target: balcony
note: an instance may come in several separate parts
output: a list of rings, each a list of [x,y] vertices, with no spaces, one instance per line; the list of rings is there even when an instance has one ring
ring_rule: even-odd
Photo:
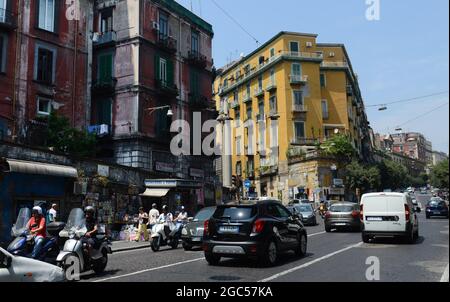
[[[175,53],[177,50],[177,40],[171,37],[166,34],[159,32],[158,31],[157,38],[157,45],[162,49],[170,53]]]
[[[349,68],[349,64],[347,62],[339,61],[323,61],[320,66],[321,68],[326,69],[345,69]]]
[[[17,28],[17,21],[16,17],[13,12],[4,9],[0,9],[0,28],[3,28],[8,30],[12,30]]]
[[[240,105],[238,100],[234,100],[230,103],[230,107],[233,109],[238,108]]]
[[[243,97],[243,101],[244,103],[248,103],[252,101],[252,98],[250,94],[249,93],[245,93]]]
[[[188,54],[187,61],[191,64],[198,67],[203,69],[206,68],[207,64],[207,57],[203,55],[199,52],[194,50],[192,50],[188,52]]]
[[[254,92],[254,96],[257,97],[263,97],[265,93],[265,92],[262,88],[258,87],[259,88],[255,88]]]
[[[275,81],[271,81],[266,87],[266,91],[270,92],[276,90],[277,88],[276,82]]]
[[[312,146],[316,145],[319,141],[316,139],[312,139],[300,137],[296,137],[291,140],[291,145],[294,146]]]
[[[271,109],[269,112],[269,113],[268,117],[272,120],[274,120],[280,118],[280,115],[279,115],[277,110],[275,109]]]
[[[197,94],[191,93],[190,92],[188,96],[189,100],[189,104],[194,108],[208,108],[209,106],[209,102],[207,97]]]
[[[94,36],[93,41],[94,47],[105,46],[115,45],[117,41],[117,33],[114,31],[107,31],[109,32],[99,33],[94,33]]]
[[[347,85],[346,88],[347,94],[348,96],[352,96],[354,95],[353,93],[353,89],[352,85]]]
[[[164,95],[173,96],[178,96],[179,94],[179,92],[177,86],[174,84],[166,82],[168,81],[157,79],[156,82],[156,88],[157,88],[159,93]]]
[[[296,113],[306,113],[308,110],[307,106],[303,104],[293,104],[292,109],[293,112]]]
[[[114,93],[115,91],[116,86],[117,82],[117,79],[113,77],[109,78],[98,79],[94,80],[92,84],[92,90],[94,94],[99,95],[110,95]]]
[[[266,118],[266,116],[263,112],[263,114],[259,113],[261,114],[257,114],[256,117],[256,121],[259,122],[265,122]]]
[[[266,176],[273,175],[278,173],[278,165],[276,164],[269,164],[267,165],[261,165],[260,170],[260,176]]]
[[[290,83],[293,85],[304,85],[306,84],[308,80],[308,76],[306,75],[290,75]]]

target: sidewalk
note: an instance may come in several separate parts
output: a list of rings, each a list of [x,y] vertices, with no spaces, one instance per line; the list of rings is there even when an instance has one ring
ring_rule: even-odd
[[[116,252],[133,250],[140,249],[150,248],[150,242],[146,242],[142,241],[143,242],[125,241],[112,241],[112,244],[111,248],[113,253]]]

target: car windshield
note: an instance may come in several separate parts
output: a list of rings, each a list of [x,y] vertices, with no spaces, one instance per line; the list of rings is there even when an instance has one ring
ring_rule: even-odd
[[[17,230],[24,229],[26,226],[31,216],[31,212],[29,208],[21,208],[19,211],[16,222],[14,228]]]
[[[428,205],[431,206],[435,207],[436,206],[443,206],[444,204],[445,203],[439,200],[433,200],[431,201],[430,201]]]
[[[65,229],[69,230],[73,228],[80,229],[84,227],[85,227],[85,216],[83,210],[80,208],[76,208],[72,209],[69,215]]]
[[[301,206],[296,206],[295,208],[297,211],[302,213],[307,212],[311,212],[313,211],[311,207],[312,206],[306,205],[299,205]]]
[[[201,210],[195,215],[194,220],[195,221],[204,221],[210,218],[214,212],[215,210],[215,208],[206,208]]]
[[[330,211],[333,212],[352,212],[353,210],[353,206],[351,205],[334,205],[330,207]]]
[[[231,220],[237,220],[248,219],[256,215],[256,208],[255,206],[247,207],[249,206],[245,207],[218,207],[216,211],[214,213],[214,218],[228,218]]]

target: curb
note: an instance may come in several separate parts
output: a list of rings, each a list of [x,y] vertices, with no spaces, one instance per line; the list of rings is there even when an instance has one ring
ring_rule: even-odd
[[[143,249],[148,248],[150,248],[150,244],[146,245],[136,246],[130,247],[126,247],[122,248],[112,249],[112,253],[127,251]]]

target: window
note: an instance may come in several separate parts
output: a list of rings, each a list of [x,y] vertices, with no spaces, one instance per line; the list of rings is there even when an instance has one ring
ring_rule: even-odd
[[[50,115],[51,111],[51,100],[46,98],[40,97],[38,97],[37,102],[37,114],[40,115]]]
[[[263,88],[263,78],[261,74],[258,78],[258,86],[259,90],[262,90]]]
[[[241,120],[240,122],[241,117],[240,114],[240,110],[239,108],[235,108],[235,125],[236,127],[240,127],[240,124]]]
[[[293,90],[294,101],[294,105],[299,106],[303,106],[304,104],[303,92],[299,90],[295,90],[294,92]]]
[[[247,119],[252,119],[252,104],[248,104],[246,107]]]
[[[275,50],[276,49],[272,48],[270,50],[270,56],[271,58],[275,56]]]
[[[325,87],[326,85],[326,77],[324,73],[321,73],[320,76],[320,83],[321,87]]]
[[[6,10],[7,8],[6,3],[7,5],[6,1],[8,0],[0,0],[0,22],[5,22],[6,14]]]
[[[101,125],[105,124],[111,126],[112,124],[112,100],[108,98],[109,99],[102,99],[97,102],[97,122],[100,126]]]
[[[236,154],[238,155],[242,155],[241,148],[241,137],[239,136],[237,137],[236,138]]]
[[[238,102],[239,100],[239,94],[237,90],[235,91],[234,92],[234,101]]]
[[[224,88],[227,88],[228,86],[228,79],[225,79],[223,85]]]
[[[160,11],[159,14],[159,31],[160,35],[164,36],[168,36],[169,32],[168,23],[168,17],[164,12]]]
[[[165,83],[167,82],[167,61],[165,59],[161,58],[159,64],[159,71],[160,69],[159,78],[160,80]]]
[[[113,13],[112,9],[104,9],[106,10],[102,10],[100,14],[100,32],[103,33],[109,32],[113,31]]]
[[[191,49],[192,53],[197,54],[199,54],[200,48],[199,46],[200,42],[200,36],[198,32],[196,31],[192,31],[191,36]]]
[[[194,69],[191,69],[190,72],[190,91],[191,95],[197,96],[200,95],[200,76],[198,71]]]
[[[349,118],[353,118],[353,112],[352,105],[350,104],[348,104],[348,112]]]
[[[264,105],[264,101],[260,101],[258,104],[259,114],[262,115],[264,114],[264,108],[265,110],[264,106],[265,107]]]
[[[98,82],[103,83],[108,83],[112,80],[113,76],[113,54],[111,53],[106,53],[102,54],[99,54],[98,59]]]
[[[276,96],[271,96],[269,100],[269,108],[271,113],[276,113],[277,111],[277,100]]]
[[[301,65],[297,63],[293,63],[291,67],[291,72],[294,77],[301,77],[302,72],[301,69]]]
[[[53,32],[55,31],[55,0],[39,0],[38,21],[38,28]]]
[[[254,163],[253,159],[249,159],[247,163],[247,174],[248,176],[253,175],[254,171]]]
[[[323,100],[321,101],[322,111],[323,119],[327,119],[329,118],[328,105],[327,100]]]
[[[7,36],[5,35],[0,34],[0,73],[5,72],[6,70],[6,65],[7,59],[6,61],[7,49]],[[1,3],[2,0],[0,0]]]
[[[250,97],[251,93],[251,87],[250,83],[247,83],[246,87],[247,97]]]
[[[249,72],[250,74],[250,65],[247,64],[244,68],[244,72],[247,76]]]
[[[270,71],[270,80],[272,84],[275,84],[275,71],[276,70],[272,69]]]
[[[295,138],[297,139],[301,139],[305,138],[305,127],[304,122],[300,121],[296,121],[295,123],[294,121],[295,134]]]
[[[299,51],[299,43],[294,41],[291,41],[290,44],[290,52],[294,53],[298,53]]]
[[[35,75],[34,79],[43,83],[52,84],[54,81],[55,76],[54,72],[55,68],[55,62],[56,58],[55,54],[55,50],[50,49],[40,45],[37,45],[35,55]]]

